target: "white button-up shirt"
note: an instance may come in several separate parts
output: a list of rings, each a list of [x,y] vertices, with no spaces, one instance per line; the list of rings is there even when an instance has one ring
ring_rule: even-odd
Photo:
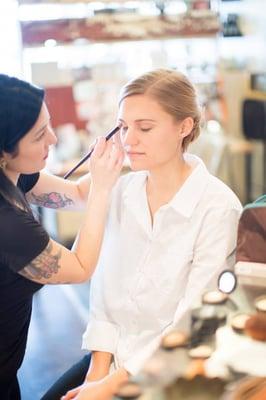
[[[145,360],[155,349],[164,333],[175,325],[199,295],[222,270],[233,266],[238,222],[242,208],[240,202],[231,190],[218,179],[210,174],[203,163],[198,157],[186,154],[185,159],[194,167],[191,174],[170,202],[164,205],[156,212],[152,223],[146,195],[147,172],[130,173],[120,178],[114,189],[106,231],[98,265],[92,280],[89,323],[83,337],[83,348],[93,351],[104,351],[114,354],[115,367],[123,367],[133,374],[137,372]]]

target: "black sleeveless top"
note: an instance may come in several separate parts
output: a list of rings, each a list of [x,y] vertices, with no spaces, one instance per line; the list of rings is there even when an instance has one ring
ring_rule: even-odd
[[[47,245],[49,240],[49,236],[40,224],[35,220],[33,216],[21,210],[16,210],[4,200],[0,198],[0,399],[1,397],[1,388],[4,390],[15,377],[18,369],[22,363],[25,352],[27,337],[31,314],[33,294],[42,287],[42,285],[31,281],[21,276],[17,272],[22,269],[37,256],[42,252]],[[31,189],[36,183],[39,177],[39,173],[30,175],[21,175],[18,182],[18,186],[24,194]]]

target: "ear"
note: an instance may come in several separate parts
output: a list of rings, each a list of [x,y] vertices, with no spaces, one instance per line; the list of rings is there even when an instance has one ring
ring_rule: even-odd
[[[180,129],[180,137],[183,138],[184,138],[190,134],[192,130],[194,125],[194,121],[192,117],[187,117],[181,122]]]
[[[4,151],[3,150],[0,154],[0,156],[3,160],[7,161],[12,158],[10,154]]]

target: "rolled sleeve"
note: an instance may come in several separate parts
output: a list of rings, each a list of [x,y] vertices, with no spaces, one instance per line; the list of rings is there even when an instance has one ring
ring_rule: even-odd
[[[119,328],[115,324],[105,321],[90,321],[84,334],[83,335],[82,345],[82,349],[86,349],[90,351],[101,351],[108,352],[112,354],[116,352],[119,335]]]
[[[128,373],[129,372],[132,375],[136,375],[142,368],[147,360],[151,357],[158,347],[162,336],[160,335],[153,339],[149,344],[145,346],[139,351],[138,351],[124,363],[124,367]]]

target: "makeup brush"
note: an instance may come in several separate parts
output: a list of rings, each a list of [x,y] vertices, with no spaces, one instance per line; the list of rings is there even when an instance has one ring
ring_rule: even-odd
[[[93,151],[93,149],[87,153],[73,168],[64,175],[64,179],[66,179],[71,175],[72,175],[74,171],[82,165],[85,161],[89,159]],[[117,132],[118,132],[121,127],[120,125],[118,126],[117,126],[106,135],[105,139],[108,140]]]

